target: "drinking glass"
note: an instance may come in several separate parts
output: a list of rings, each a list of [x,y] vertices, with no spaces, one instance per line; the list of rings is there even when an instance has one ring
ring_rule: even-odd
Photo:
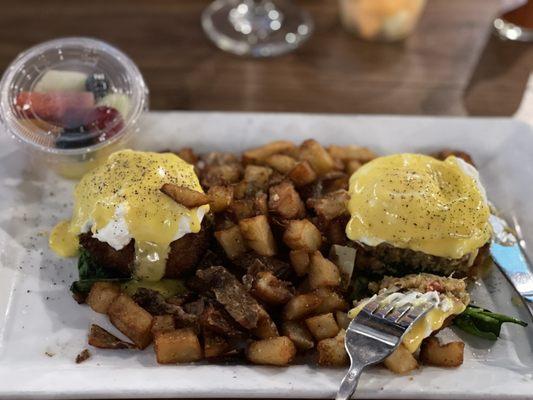
[[[247,55],[255,57],[270,57],[280,55],[294,50],[309,38],[313,30],[313,21],[309,14],[287,0],[216,0],[204,10],[202,17],[202,27],[209,38],[221,49],[239,55]]]

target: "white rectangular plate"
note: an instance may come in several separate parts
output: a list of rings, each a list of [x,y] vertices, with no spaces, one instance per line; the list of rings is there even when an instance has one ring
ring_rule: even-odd
[[[92,321],[109,327],[104,319],[73,301],[67,288],[77,275],[75,260],[58,260],[47,248],[47,233],[58,220],[68,217],[71,209],[73,182],[58,178],[46,171],[29,170],[27,157],[16,149],[6,135],[0,135],[0,396],[7,399],[24,398],[78,398],[209,397],[332,398],[344,371],[304,365],[281,368],[223,365],[157,366],[152,349],[141,352],[91,350],[92,358],[79,365],[74,363],[75,356],[86,347],[87,328]],[[291,139],[295,141],[313,137],[323,143],[354,144],[368,145],[380,153],[430,151],[446,147],[462,149],[473,154],[491,199],[510,216],[518,219],[527,242],[533,246],[533,214],[530,209],[533,198],[533,134],[526,125],[511,120],[378,117],[269,114],[192,113],[150,113],[145,117],[136,148],[158,150],[190,146],[199,151],[220,150],[238,151],[276,139]],[[425,367],[408,376],[397,376],[378,368],[363,374],[358,391],[358,398],[451,398],[486,399],[521,398],[533,396],[533,329],[514,326],[504,326],[501,340],[493,343],[459,333],[468,343],[463,367],[449,370]],[[475,285],[473,296],[477,304],[528,320],[528,316],[503,277],[494,267],[481,284]]]

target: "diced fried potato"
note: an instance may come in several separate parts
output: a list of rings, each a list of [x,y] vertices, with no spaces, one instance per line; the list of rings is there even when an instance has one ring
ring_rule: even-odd
[[[233,200],[230,206],[230,211],[234,214],[236,219],[239,220],[250,218],[256,215],[254,199],[249,198],[244,198],[246,199]]]
[[[186,187],[168,183],[166,183],[161,187],[161,191],[173,199],[173,200],[182,205],[189,208],[197,207],[208,204],[210,200],[208,196],[204,193],[196,191]]]
[[[351,175],[355,172],[363,165],[360,161],[356,160],[347,160],[346,163],[345,170],[347,174]]]
[[[249,344],[246,353],[247,358],[254,364],[281,366],[287,365],[293,360],[296,353],[296,348],[293,342],[288,337],[282,336],[274,338],[256,341]]]
[[[108,315],[112,324],[135,343],[141,349],[146,348],[152,341],[151,329],[152,325],[152,316],[145,310],[134,302],[130,297],[125,294],[120,294],[108,308]]]
[[[268,212],[268,204],[267,200],[268,196],[264,192],[260,192],[255,194],[255,196],[253,200],[254,202],[254,208],[256,215],[262,214],[267,216]]]
[[[314,316],[306,319],[305,321],[306,325],[311,333],[317,341],[328,338],[331,338],[337,335],[339,331],[339,328],[335,319],[332,313],[325,314]]]
[[[288,283],[279,279],[270,271],[260,271],[254,277],[252,285],[252,294],[259,299],[266,303],[275,305],[284,304],[292,298],[293,294]]]
[[[316,251],[311,254],[308,278],[310,287],[313,289],[323,286],[330,286],[332,287],[339,286],[341,281],[340,273],[338,267],[331,261],[323,257],[319,251]]]
[[[302,318],[312,313],[320,304],[322,300],[314,293],[307,293],[294,296],[284,307],[283,312],[283,320],[297,320]]]
[[[208,188],[217,185],[225,185],[234,183],[238,182],[241,178],[241,167],[239,164],[235,164],[230,164],[209,166],[206,170],[202,177],[202,185]]]
[[[238,257],[246,252],[246,247],[239,226],[236,225],[228,229],[217,231],[214,234],[215,237],[224,250],[229,259],[234,259]]]
[[[339,190],[328,194],[320,198],[311,198],[307,200],[307,206],[315,210],[318,215],[328,221],[332,220],[340,216],[348,214],[347,205],[350,196],[346,190]]]
[[[458,341],[450,342],[444,345],[440,343],[438,338],[434,337],[427,337],[422,343],[420,351],[420,361],[425,364],[443,367],[457,367],[462,365],[464,356],[464,342]]]
[[[230,350],[230,346],[227,340],[223,337],[209,331],[205,331],[203,336],[204,338],[204,354],[205,358],[209,358],[216,357],[220,356],[224,354],[229,350]]]
[[[294,158],[287,155],[281,154],[273,154],[264,160],[267,165],[279,172],[283,174],[288,174],[293,167],[298,163]]]
[[[338,158],[344,161],[347,160],[357,160],[363,163],[365,163],[377,157],[377,155],[373,152],[367,148],[355,145],[343,146],[332,145],[328,147],[328,153],[334,158]]]
[[[336,311],[341,310],[347,310],[348,304],[344,298],[340,294],[328,287],[320,287],[313,292],[322,300],[321,303],[314,311],[317,314],[322,314]]]
[[[259,162],[264,160],[270,156],[277,153],[282,153],[290,150],[296,147],[293,142],[280,140],[281,141],[274,141],[253,149],[248,150],[243,153],[243,162],[246,163],[255,162]]]
[[[335,318],[339,327],[346,330],[348,327],[351,321],[346,312],[340,311],[336,311],[335,314]]]
[[[246,245],[260,255],[269,256],[276,254],[276,245],[267,217],[264,215],[260,215],[255,217],[246,219],[239,221],[239,226]]]
[[[277,327],[274,322],[266,311],[262,310],[261,309],[258,320],[257,325],[252,331],[253,335],[261,339],[267,339],[276,337],[280,336]]]
[[[327,338],[319,341],[317,345],[318,357],[318,364],[322,366],[326,366],[341,367],[349,364],[349,357],[344,346],[345,334],[345,330],[341,329],[335,338]]]
[[[307,185],[313,182],[317,179],[317,174],[314,170],[311,165],[308,161],[303,161],[298,163],[292,168],[288,174],[289,179],[293,182],[296,187],[299,187]]]
[[[316,226],[310,221],[306,219],[300,220],[291,220],[288,224],[283,236],[283,240],[286,245],[293,250],[302,249],[310,252],[319,249],[322,243],[322,237],[320,232]]]
[[[221,186],[217,185],[209,188],[208,193],[210,200],[210,210],[215,213],[221,212],[227,209],[233,200],[233,196],[234,190],[232,186]]]
[[[384,365],[391,371],[397,374],[404,374],[418,368],[418,362],[414,357],[407,349],[403,344],[400,344],[396,350],[388,357],[384,361]]]
[[[158,333],[171,331],[175,330],[174,316],[167,314],[165,315],[158,315],[153,317],[153,321],[151,331],[154,336]]]
[[[323,146],[313,139],[311,139],[303,142],[300,147],[300,159],[308,161],[311,165],[314,170],[320,175],[327,173],[333,170],[335,164],[333,159]]]
[[[245,182],[252,185],[257,188],[266,189],[268,186],[269,179],[272,174],[273,170],[268,167],[253,165],[247,165],[244,172],[244,178]]]
[[[311,334],[305,325],[300,322],[294,321],[285,321],[282,325],[282,334],[290,338],[299,350],[308,350],[314,347],[314,343],[313,338]]]
[[[330,221],[325,228],[324,234],[328,242],[333,245],[345,245],[348,241],[345,230],[349,216],[341,216]]]
[[[291,250],[289,254],[290,261],[292,266],[296,273],[300,277],[304,276],[308,273],[310,260],[309,254],[306,250],[302,249],[296,250]]]
[[[294,188],[293,184],[287,181],[284,181],[279,184],[269,188],[269,197],[268,206],[269,210],[281,216],[282,218],[291,219],[301,218],[305,216],[305,206],[298,193]]]
[[[154,345],[157,361],[157,362],[161,364],[186,363],[200,360],[202,357],[202,349],[198,338],[193,329],[189,328],[185,328],[167,332],[159,333],[155,336]]]
[[[120,294],[120,286],[117,284],[109,282],[95,282],[92,286],[88,296],[85,302],[96,312],[104,314],[107,314],[109,307],[112,303]]]
[[[96,324],[92,324],[90,328],[90,332],[88,338],[88,344],[95,347],[105,349],[133,349],[137,347],[134,344],[121,340],[112,334]]]
[[[183,160],[190,164],[194,164],[198,161],[198,157],[190,147],[186,147],[181,149],[177,152],[175,154]]]

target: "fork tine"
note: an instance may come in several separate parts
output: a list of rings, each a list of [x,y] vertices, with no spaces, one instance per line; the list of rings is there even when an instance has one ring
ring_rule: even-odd
[[[406,313],[410,311],[410,310],[413,306],[409,303],[408,303],[394,309],[386,318],[390,321],[397,323]]]
[[[363,310],[370,314],[374,313],[381,305],[382,302],[390,295],[396,291],[391,289],[384,292],[378,295],[372,300],[371,300],[361,309]]]
[[[434,307],[435,303],[433,302],[428,302],[412,308],[400,318],[399,318],[397,322],[401,327],[407,328],[415,322],[427,312]]]
[[[381,318],[385,318],[389,313],[395,309],[396,305],[396,303],[400,300],[402,296],[400,295],[398,296],[390,295],[389,302],[386,304],[382,304],[373,312],[373,316],[374,315]]]

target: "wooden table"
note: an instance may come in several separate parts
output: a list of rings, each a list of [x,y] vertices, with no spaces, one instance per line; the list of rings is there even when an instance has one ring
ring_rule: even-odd
[[[502,41],[489,33],[491,22],[499,7],[499,0],[430,0],[416,33],[403,44],[368,43],[356,39],[341,28],[338,18],[337,2],[333,0],[302,0],[297,2],[310,10],[316,21],[316,31],[309,43],[295,53],[269,60],[242,59],[219,51],[206,39],[200,26],[200,13],[210,0],[46,0],[0,0],[0,70],[4,69],[17,53],[31,45],[59,36],[80,35],[94,36],[113,43],[132,56],[139,65],[151,88],[151,109],[284,111],[356,113],[512,115],[519,105],[533,61],[533,46]]]

